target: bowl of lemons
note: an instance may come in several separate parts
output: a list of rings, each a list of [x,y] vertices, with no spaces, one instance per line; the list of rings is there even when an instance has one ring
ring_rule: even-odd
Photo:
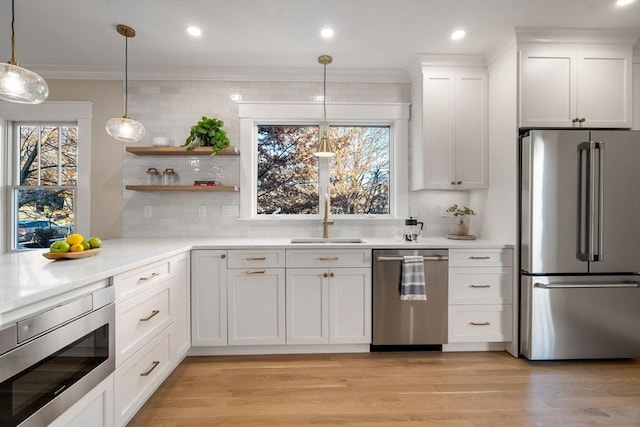
[[[51,244],[48,252],[44,252],[43,255],[45,258],[54,260],[61,259],[73,259],[84,258],[96,255],[102,250],[102,243],[101,238],[94,236],[87,239],[81,234],[75,233],[68,236],[63,240],[56,241]]]

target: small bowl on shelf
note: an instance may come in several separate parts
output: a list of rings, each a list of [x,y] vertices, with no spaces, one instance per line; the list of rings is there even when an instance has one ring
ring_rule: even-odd
[[[171,146],[172,144],[171,145],[172,142],[170,138],[162,137],[153,137],[152,141],[152,145],[157,147],[166,146]]]

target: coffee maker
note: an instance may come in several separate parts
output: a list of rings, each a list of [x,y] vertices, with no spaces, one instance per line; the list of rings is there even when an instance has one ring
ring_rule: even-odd
[[[404,233],[404,240],[410,242],[417,242],[419,236],[423,228],[423,222],[419,222],[416,218],[411,217],[405,220],[405,225],[403,235]]]

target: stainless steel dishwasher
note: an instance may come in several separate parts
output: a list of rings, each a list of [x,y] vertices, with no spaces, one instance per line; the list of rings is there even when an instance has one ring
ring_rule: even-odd
[[[404,349],[441,350],[448,340],[448,249],[387,249],[389,250],[373,250],[373,331],[372,350],[400,350]],[[400,299],[400,287],[402,260],[405,255],[423,255],[427,301],[404,301]]]

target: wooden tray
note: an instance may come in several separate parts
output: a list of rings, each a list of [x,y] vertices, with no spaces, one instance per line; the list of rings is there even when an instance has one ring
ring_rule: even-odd
[[[49,252],[44,252],[42,255],[46,258],[51,260],[68,259],[73,259],[84,258],[94,256],[98,254],[103,248],[97,248],[95,249],[91,249],[80,252],[53,253]]]

